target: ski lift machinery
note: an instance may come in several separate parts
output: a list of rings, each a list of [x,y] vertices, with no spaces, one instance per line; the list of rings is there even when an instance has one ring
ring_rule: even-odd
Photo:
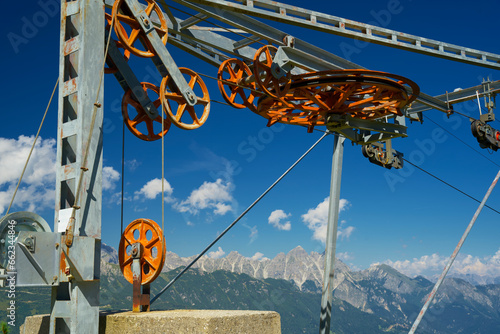
[[[148,141],[158,140],[166,134],[171,124],[190,130],[200,127],[208,118],[210,107],[209,93],[200,75],[191,69],[178,67],[168,50],[171,44],[218,68],[218,84],[223,97],[229,105],[241,109],[245,108],[266,118],[268,127],[278,122],[303,126],[311,133],[315,127],[323,127],[335,134],[329,209],[324,284],[321,306],[320,333],[329,333],[331,313],[335,250],[344,139],[362,145],[362,153],[372,162],[387,168],[402,168],[402,154],[392,148],[392,138],[406,137],[406,119],[422,121],[422,112],[433,108],[452,115],[453,104],[482,97],[487,101],[488,112],[472,124],[472,131],[482,147],[499,148],[500,134],[487,123],[493,120],[494,98],[500,87],[500,81],[488,81],[478,86],[434,97],[423,93],[413,81],[398,75],[369,70],[257,20],[261,18],[446,59],[500,70],[500,55],[436,41],[269,0],[171,0],[168,4],[163,0],[105,0],[105,6],[98,0],[61,1],[60,69],[59,78],[56,198],[54,232],[39,216],[29,213],[16,213],[16,220],[23,222],[15,232],[16,240],[17,286],[52,286],[50,333],[97,333],[99,320],[99,270],[101,233],[102,159],[103,83],[100,75],[103,70],[102,56],[107,50],[106,73],[112,73],[124,90],[122,110],[126,126],[138,138]],[[161,271],[165,257],[165,245],[160,227],[149,219],[135,220],[125,231],[119,248],[122,271],[134,287],[134,310],[149,309],[149,284]],[[161,87],[139,81],[127,60],[134,56],[150,58],[163,78]],[[174,17],[169,4],[195,13],[184,19]],[[133,230],[153,231],[154,242],[133,235]],[[0,223],[0,235],[6,235],[11,217],[5,216]],[[220,22],[218,28],[203,28],[206,18]],[[233,40],[220,32],[233,31],[239,39]],[[149,92],[155,92],[160,98],[152,99]],[[165,111],[166,119],[162,119],[160,107]],[[260,49],[253,48],[257,43],[264,44]],[[137,126],[144,122],[147,130]],[[106,40],[115,34],[118,39]],[[2,261],[7,257],[2,249]],[[162,131],[155,130],[159,123]]]

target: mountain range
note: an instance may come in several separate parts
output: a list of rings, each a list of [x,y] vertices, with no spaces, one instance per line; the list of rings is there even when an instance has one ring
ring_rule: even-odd
[[[344,306],[339,306],[339,310],[349,309],[351,314],[356,313],[374,317],[373,321],[385,331],[407,332],[420,310],[434,283],[421,276],[411,278],[384,264],[377,265],[361,271],[353,271],[341,261],[337,259],[335,264],[334,297]],[[461,278],[446,278],[420,327],[422,333],[500,333],[500,284],[475,285]],[[269,280],[282,280],[292,283],[294,289],[303,296],[317,296],[319,306],[325,255],[315,252],[307,253],[300,245],[286,254],[282,252],[272,259],[253,260],[233,251],[223,258],[202,257],[193,267],[193,271],[201,275],[223,272],[247,276],[265,282]],[[195,256],[184,258],[172,252],[167,252],[164,271],[169,273],[177,271],[192,261]],[[111,248],[109,254],[103,256],[110,260],[117,259],[116,251]],[[478,277],[468,277],[469,279],[478,280]]]
[[[314,252],[308,253],[300,246],[285,254],[280,254],[273,259],[251,260],[233,251],[224,258],[202,257],[195,267],[188,271],[152,305],[152,310],[169,309],[239,309],[272,310],[281,314],[282,334],[316,333],[318,329],[321,294],[321,286],[324,255]],[[432,282],[421,276],[412,278],[406,276],[385,264],[374,266],[362,271],[354,271],[337,259],[336,268],[334,298],[332,310],[332,333],[407,333],[433,286]],[[455,333],[468,333],[495,334],[500,333],[500,285],[494,284],[476,286],[460,278],[447,278],[438,293],[419,328],[418,333],[448,334]],[[124,278],[117,263],[118,259],[116,251],[111,247],[102,245],[100,306],[102,310],[131,310],[132,286]],[[19,324],[27,315],[50,313],[50,288],[20,288],[17,303]],[[151,295],[156,295],[192,258],[183,258],[169,251],[164,271],[151,285]],[[7,298],[0,300],[0,308],[6,307]],[[16,327],[11,332],[16,334]]]

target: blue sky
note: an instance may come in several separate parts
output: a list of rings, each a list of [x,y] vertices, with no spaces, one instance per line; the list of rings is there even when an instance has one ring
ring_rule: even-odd
[[[229,224],[321,136],[318,132],[309,134],[303,128],[278,124],[266,129],[266,121],[248,110],[239,110],[212,102],[210,117],[198,130],[186,131],[173,126],[166,137],[166,178],[170,186],[166,205],[165,232],[168,249],[186,257],[198,253]],[[451,189],[408,165],[401,171],[390,171],[371,164],[362,156],[360,147],[345,143],[341,196],[342,205],[338,254],[352,267],[362,269],[378,262],[386,262],[409,274],[426,273],[430,270],[441,270],[446,257],[450,255],[477,207],[477,203]],[[30,144],[38,126],[58,74],[59,38],[59,14],[52,10],[55,1],[43,0],[28,7],[21,3],[8,2],[6,12],[15,13],[4,18],[0,26],[3,43],[1,67],[4,82],[2,92],[2,121],[0,125],[0,213],[5,212]],[[229,233],[214,247],[212,257],[236,251],[248,257],[256,256],[272,257],[300,245],[308,251],[323,252],[321,231],[329,189],[333,137],[328,137]],[[331,4],[330,0],[309,2],[290,0],[287,3],[366,23],[376,23],[387,28],[499,54],[500,46],[494,43],[499,3],[489,0],[471,10],[469,1],[362,1]],[[416,82],[424,93],[435,95],[480,84],[483,77],[499,78],[497,71],[370,44],[357,44],[349,39],[275,23],[278,28],[368,68],[406,76]],[[409,138],[394,140],[393,146],[422,167],[481,200],[498,170],[497,166],[446,133],[438,134],[439,140],[434,139],[439,128],[428,120],[421,124],[409,124]],[[157,190],[161,174],[161,142],[142,142],[126,130],[125,209],[125,225],[137,218],[150,218],[161,224],[161,200]],[[121,166],[121,124],[120,104],[123,92],[112,75],[105,76],[104,162],[106,179],[103,203],[102,240],[116,248],[120,236],[119,173]],[[55,156],[57,107],[53,103],[41,135],[41,140],[12,211],[31,210],[41,215],[53,226],[53,189],[55,182],[51,164]],[[456,267],[462,271],[499,276],[500,252],[498,214],[485,208],[464,247]],[[429,111],[425,114],[470,145],[480,150],[470,131],[469,120],[459,116],[446,117],[438,111]],[[207,75],[216,76],[217,69],[167,44],[177,64]],[[135,58],[129,61],[139,79],[159,85],[160,78],[149,61]],[[456,110],[478,117],[477,104],[473,102],[455,106]],[[212,100],[223,101],[215,81],[205,78]],[[497,188],[487,204],[500,210],[500,194]],[[500,164],[499,154],[481,150],[481,154]],[[396,6],[397,14],[385,15],[389,6]]]

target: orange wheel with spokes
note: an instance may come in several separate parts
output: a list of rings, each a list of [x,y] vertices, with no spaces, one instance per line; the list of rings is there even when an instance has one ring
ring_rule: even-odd
[[[113,6],[112,14],[115,18],[114,28],[119,39],[125,48],[135,55],[146,58],[155,56],[156,54],[153,47],[139,24],[129,9],[124,0],[116,0]],[[159,19],[160,23],[160,27],[155,27],[156,30],[164,45],[166,45],[168,37],[168,26],[167,21],[160,8],[154,0],[143,0],[147,3],[145,11],[147,18],[144,19],[148,22],[147,26],[152,24],[152,17],[153,11]],[[133,45],[140,39],[144,45],[145,50],[142,50]],[[130,32],[129,34],[123,25],[124,24],[130,27]]]
[[[176,86],[169,75],[163,78],[160,89],[160,99],[164,111],[172,122],[178,127],[182,129],[189,130],[195,129],[203,125],[209,116],[210,108],[210,99],[207,87],[199,75],[190,69],[181,67],[179,69],[186,81],[197,97],[197,102],[194,106],[190,106],[182,94],[176,90],[171,88]],[[191,119],[187,121],[183,117],[186,111],[187,111]]]
[[[296,77],[287,95],[279,99],[268,97],[260,99],[256,113],[268,119],[268,127],[278,122],[306,126],[310,132],[316,125],[326,125],[328,115],[333,114],[346,115],[356,118],[369,120],[403,115],[402,109],[417,98],[420,88],[412,81],[403,77],[381,72],[361,70],[347,70],[343,71],[336,71],[314,72]]]
[[[163,118],[159,115],[153,120],[148,115],[141,105],[133,98],[132,89],[129,89],[122,98],[122,113],[125,124],[130,131],[137,137],[146,141],[154,141],[159,139],[167,133],[171,125],[171,121],[167,118]],[[151,83],[144,82],[140,84],[147,95],[149,90],[157,95],[159,95],[159,88]],[[154,105],[157,109],[161,104],[160,98],[158,97],[155,99],[151,99]],[[136,114],[133,118],[130,112],[129,105],[132,106]],[[145,125],[145,130],[137,127],[142,125],[143,122]],[[162,133],[161,126],[163,120],[163,131]],[[160,124],[155,126],[155,123],[159,123]]]
[[[142,272],[142,276],[141,285],[149,284],[160,275],[165,261],[166,247],[162,231],[158,224],[152,220],[148,219],[136,219],[126,227],[121,238],[119,246],[119,262],[120,268],[125,278],[131,283],[133,283],[133,279],[132,266],[133,258],[130,252],[131,246],[136,243],[140,243],[143,249],[143,253],[140,259],[140,263]]]
[[[249,67],[242,61],[235,58],[225,60],[220,66],[218,73],[218,86],[222,96],[227,103],[234,107],[239,109],[248,108],[255,112],[256,108],[254,101],[258,94],[254,91],[256,86],[255,82],[245,82],[253,74]],[[244,89],[248,87],[248,91]],[[247,91],[249,92],[247,96]]]
[[[271,45],[266,45],[259,49],[254,56],[254,67],[253,71],[258,87],[266,94],[274,98],[279,98],[285,96],[290,87],[291,81],[291,75],[288,74],[280,78],[275,77],[272,72],[273,61],[278,49]]]

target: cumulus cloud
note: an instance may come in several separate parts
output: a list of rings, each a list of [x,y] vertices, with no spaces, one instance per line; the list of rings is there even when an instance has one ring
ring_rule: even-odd
[[[287,214],[282,210],[274,210],[270,215],[268,218],[268,223],[272,225],[279,230],[283,230],[288,231],[291,229],[291,225],[290,221],[286,221],[282,223],[281,220],[283,220],[291,216],[291,214]]]
[[[303,221],[309,229],[313,231],[313,239],[326,243],[327,224],[329,207],[329,196],[324,201],[319,204],[314,208],[309,209],[307,213],[301,216]],[[355,229],[353,226],[346,226],[345,221],[342,221],[340,225],[339,223],[337,236],[343,239],[345,238],[349,238]],[[339,212],[346,210],[350,205],[349,201],[345,199],[340,199],[339,208]]]
[[[112,190],[116,187],[115,183],[120,179],[120,175],[118,171],[117,171],[112,167],[103,167],[102,172],[102,190]]]
[[[234,200],[231,193],[233,187],[231,183],[225,182],[221,179],[217,179],[216,182],[205,182],[197,189],[193,190],[188,198],[179,203],[174,206],[179,212],[188,212],[192,214],[197,214],[200,210],[211,209],[215,215],[223,215],[232,210],[232,201]]]
[[[13,208],[31,211],[54,206],[56,147],[56,139],[44,139],[39,137],[27,167],[21,184],[16,196]],[[9,204],[34,140],[34,136],[25,136],[21,135],[16,139],[4,138],[0,138],[0,185],[0,214],[5,212]]]
[[[158,177],[149,181],[138,191],[134,192],[134,200],[143,199],[154,199],[161,194],[162,186],[162,182]],[[170,184],[165,178],[164,183],[165,201],[169,202],[173,200],[171,196],[173,192],[173,189]]]
[[[254,261],[259,261],[268,260],[268,258],[263,256],[265,255],[264,254],[260,252],[256,252],[250,259]]]
[[[450,274],[464,274],[462,275],[472,274],[482,276],[487,276],[496,277],[500,276],[500,248],[494,255],[483,257],[478,257],[470,255],[458,255],[453,264],[450,270]],[[431,277],[441,273],[449,259],[449,257],[439,255],[435,253],[431,255],[426,255],[410,260],[403,260],[395,261],[387,260],[383,262],[389,265],[406,275],[411,277],[421,275],[427,277]]]
[[[213,251],[208,253],[208,256],[213,259],[217,259],[222,257],[226,254],[225,253],[220,246],[217,251]]]

